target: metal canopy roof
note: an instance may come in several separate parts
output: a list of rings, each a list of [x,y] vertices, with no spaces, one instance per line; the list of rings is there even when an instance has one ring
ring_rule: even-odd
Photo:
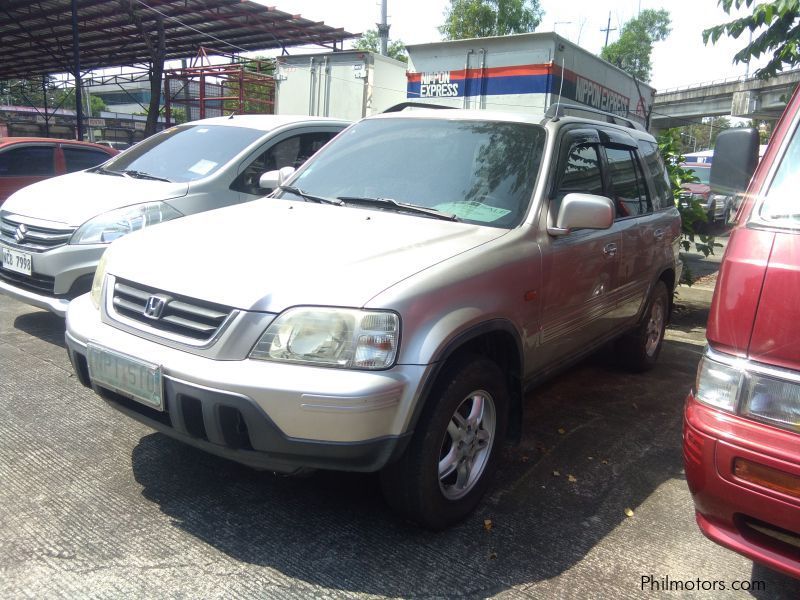
[[[226,54],[307,44],[334,46],[355,34],[246,0],[76,0],[77,8],[81,70],[151,62],[146,44],[125,8],[129,1],[146,30],[156,33],[156,19],[162,16],[164,25],[167,59],[194,57],[200,46]],[[0,79],[19,78],[51,73],[73,72],[72,19],[71,0],[0,0]]]

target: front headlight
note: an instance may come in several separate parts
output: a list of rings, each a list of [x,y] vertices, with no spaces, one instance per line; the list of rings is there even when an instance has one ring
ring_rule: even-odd
[[[782,428],[786,428],[800,431],[800,385],[794,382],[753,374],[750,378],[747,400],[744,404],[742,412],[746,415]]]
[[[730,412],[761,421],[780,428],[800,432],[800,381],[796,381],[797,374],[786,372],[787,378],[782,377],[783,371],[752,364],[744,360],[731,358],[728,364],[719,361],[728,359],[710,351],[714,359],[707,355],[702,358],[698,369],[695,398],[702,403]]]
[[[90,293],[91,300],[96,309],[100,309],[103,285],[107,269],[107,258],[110,251],[106,250],[101,257],[95,272]]]
[[[271,323],[250,354],[251,358],[263,360],[344,368],[375,370],[388,368],[393,365],[397,353],[399,337],[399,317],[394,313],[382,311],[366,311],[351,309],[308,307],[299,307],[288,310],[280,315]]]
[[[80,226],[70,240],[70,244],[104,244],[109,243],[131,232],[159,223],[183,216],[180,212],[163,202],[154,202],[135,205],[113,210],[97,216]]]
[[[732,412],[736,411],[739,392],[744,374],[739,370],[704,356],[698,368],[695,397],[699,401],[717,408]]]

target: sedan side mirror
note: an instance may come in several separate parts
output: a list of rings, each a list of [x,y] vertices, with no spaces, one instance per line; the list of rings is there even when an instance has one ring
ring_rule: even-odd
[[[558,236],[568,234],[573,229],[608,229],[613,225],[615,212],[614,203],[608,197],[581,193],[569,193],[562,199],[557,218],[555,227],[548,227],[547,231],[551,235]]]
[[[295,171],[295,167],[288,166],[277,170],[269,171],[261,175],[259,179],[259,187],[263,189],[274,189],[282,185]]]

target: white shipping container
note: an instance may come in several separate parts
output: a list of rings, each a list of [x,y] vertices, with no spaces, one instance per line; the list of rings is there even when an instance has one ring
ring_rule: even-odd
[[[407,75],[407,100],[464,108],[502,110],[540,114],[559,101],[571,104],[580,104],[630,118],[644,124],[654,100],[655,89],[635,79],[627,73],[552,32],[431,43],[408,46],[409,68]]]
[[[276,114],[287,114],[331,117],[352,120],[379,113],[389,107],[404,101],[406,96],[406,63],[370,52],[356,51],[337,52],[307,55],[283,56],[277,58],[277,81]]]

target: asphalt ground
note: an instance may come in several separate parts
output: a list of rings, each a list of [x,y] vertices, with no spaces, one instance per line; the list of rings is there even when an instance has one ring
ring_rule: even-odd
[[[527,399],[522,444],[506,451],[493,489],[473,516],[445,533],[430,533],[403,521],[386,508],[375,476],[320,472],[300,480],[254,471],[180,444],[117,413],[74,378],[63,346],[64,321],[0,295],[0,598],[253,598],[387,596],[395,597],[624,598],[664,597],[800,599],[800,584],[707,541],[697,529],[681,462],[681,419],[683,403],[701,353],[712,282],[679,291],[679,305],[657,367],[646,375],[631,375],[616,367],[604,351],[531,393]],[[666,578],[703,587],[704,582],[723,582],[727,590],[703,593],[660,592],[646,581],[664,584]],[[752,592],[730,590],[736,582],[763,588]]]

